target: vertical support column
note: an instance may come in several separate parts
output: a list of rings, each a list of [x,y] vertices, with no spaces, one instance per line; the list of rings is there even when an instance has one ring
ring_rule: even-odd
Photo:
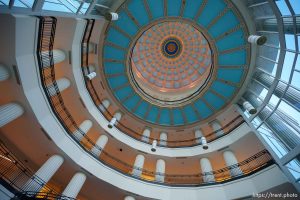
[[[8,79],[9,79],[10,74],[9,73],[9,72],[5,66],[0,64],[0,81],[4,81]]]
[[[198,128],[195,132],[195,136],[196,142],[197,144],[201,144],[201,137],[203,137],[202,131],[199,129]]]
[[[213,170],[209,159],[207,158],[201,158],[200,160],[200,164],[203,175],[204,173],[203,177],[203,181],[204,183],[215,182],[215,178],[213,173],[212,172]]]
[[[160,134],[160,141],[159,141],[161,146],[167,146],[167,133],[163,132]]]
[[[164,182],[165,174],[164,176],[165,172],[165,161],[161,159],[159,159],[158,161],[157,159],[156,165],[156,169],[155,180],[158,182]]]
[[[222,153],[224,154],[223,155],[226,165],[228,166],[226,167],[231,167],[230,172],[231,177],[234,177],[242,175],[243,173],[239,166],[238,165],[237,166],[238,162],[233,152],[231,151],[226,151]]]
[[[111,120],[108,125],[108,128],[114,128],[112,127],[116,125],[114,124],[118,124],[116,123],[121,120],[122,114],[120,112],[116,112]]]
[[[145,157],[142,155],[137,155],[135,160],[134,167],[132,173],[135,176],[140,177],[142,173],[144,163]]]
[[[7,103],[9,104],[1,105],[0,108],[0,127],[1,127],[7,124],[21,116],[24,112],[24,111],[23,107],[16,103]]]
[[[103,113],[106,112],[111,103],[110,102],[108,99],[104,99],[100,105],[98,105],[98,106],[101,112],[102,111]]]
[[[86,179],[86,175],[80,172],[79,172],[74,175],[69,183],[66,187],[62,194],[64,196],[68,197],[73,198],[75,199],[80,191]]]
[[[211,122],[211,125],[213,129],[216,133],[215,132],[216,136],[216,137],[220,137],[220,136],[224,135],[224,131],[222,130],[222,126],[220,124],[216,119],[215,121]]]
[[[87,133],[91,128],[92,126],[92,121],[90,120],[86,120],[82,122],[79,127],[80,130],[75,130],[73,134],[74,134],[74,135],[78,140],[79,141],[83,140],[82,139]]]
[[[61,79],[56,80],[56,84],[60,92],[61,92],[68,88],[71,84],[69,79],[65,78],[61,78]],[[55,86],[52,84],[51,84],[47,86],[49,94],[51,95],[49,96],[55,96],[57,94],[56,91]]]
[[[141,140],[147,143],[149,143],[149,139],[150,135],[151,132],[149,128],[145,128],[147,129],[144,129],[143,134]]]
[[[36,192],[40,191],[43,186],[49,181],[59,168],[62,164],[64,160],[60,155],[53,155],[47,160],[35,174],[23,187],[23,190],[26,191]]]
[[[97,155],[95,156],[99,157],[101,153],[108,141],[108,137],[105,135],[101,135],[97,140],[95,145],[91,150],[92,154]]]

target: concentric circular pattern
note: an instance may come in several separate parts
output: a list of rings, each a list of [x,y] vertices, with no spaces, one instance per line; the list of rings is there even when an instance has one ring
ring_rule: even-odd
[[[171,127],[185,125],[196,126],[199,121],[209,121],[229,105],[239,92],[250,66],[250,46],[247,42],[249,32],[244,20],[232,1],[225,0],[201,1],[193,0],[189,1],[175,0],[160,1],[156,0],[131,0],[126,2],[118,9],[119,19],[108,24],[105,34],[102,56],[98,59],[103,69],[102,77],[105,81],[104,86],[112,95],[115,102],[123,112],[142,123],[147,122],[154,125]]]
[[[162,53],[168,58],[174,58],[181,54],[182,47],[181,43],[177,38],[171,37],[165,40],[161,46]]]
[[[212,64],[211,51],[210,47],[206,39],[201,32],[188,23],[177,21],[167,21],[155,25],[146,30],[137,41],[132,54],[131,65],[134,77],[140,88],[149,95],[156,99],[163,101],[167,100],[172,101],[177,101],[185,98],[189,96],[199,89],[204,84],[210,73],[210,69]]]

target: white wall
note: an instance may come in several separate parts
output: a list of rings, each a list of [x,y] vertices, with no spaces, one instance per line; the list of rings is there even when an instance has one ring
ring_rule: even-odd
[[[23,88],[26,96],[38,120],[41,125],[49,135],[55,144],[80,166],[98,178],[124,190],[151,198],[170,200],[177,200],[187,199],[191,200],[206,199],[217,199],[219,200],[231,198],[237,198],[243,196],[250,195],[254,192],[260,192],[272,187],[279,185],[287,181],[278,167],[274,165],[252,176],[218,186],[190,187],[182,188],[163,186],[142,181],[125,175],[115,171],[104,165],[85,151],[75,142],[68,135],[53,114],[40,85],[36,62],[35,58],[31,52],[35,52],[34,46],[29,43],[35,40],[31,37],[35,37],[36,19],[33,17],[16,17],[16,31],[15,35],[18,42],[16,48],[21,50],[16,52],[17,61]],[[79,37],[83,28],[82,21],[78,21],[78,28],[82,28],[76,32],[75,37]],[[19,29],[26,28],[28,32],[25,36]],[[267,182],[261,180],[268,180]]]

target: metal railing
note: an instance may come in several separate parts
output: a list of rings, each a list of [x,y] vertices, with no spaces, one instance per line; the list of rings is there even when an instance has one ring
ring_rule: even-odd
[[[180,140],[163,140],[156,138],[144,136],[140,133],[137,132],[131,128],[119,121],[115,126],[122,132],[135,139],[148,144],[152,144],[153,139],[158,141],[158,146],[164,146],[159,143],[167,144],[167,147],[171,148],[190,147],[200,145],[199,142],[201,138],[197,138],[193,137],[192,139]],[[81,67],[83,75],[85,76],[91,72],[89,66],[89,56],[90,40],[91,34],[93,30],[95,20],[87,20],[87,23],[81,45]],[[214,131],[205,135],[207,142],[211,142],[222,137],[226,135],[237,128],[246,121],[244,119],[241,115],[239,115],[225,125],[220,129]],[[105,118],[109,121],[113,118],[113,114],[107,109],[103,106],[104,112],[98,107],[101,105],[102,101],[97,92],[95,88],[92,80],[85,78],[85,84],[86,88],[90,95],[95,105]],[[215,134],[221,131],[225,133],[221,135]]]
[[[42,84],[52,109],[54,113],[68,134],[88,153],[99,160],[102,163],[123,174],[143,180],[172,186],[195,186],[207,184],[216,184],[221,183],[252,174],[274,163],[268,151],[264,150],[245,160],[237,164],[218,170],[206,173],[190,174],[184,174],[180,175],[176,174],[166,174],[158,173],[140,168],[139,168],[119,159],[98,146],[81,130],[80,130],[64,104],[55,80],[55,71],[53,61],[52,54],[55,31],[56,19],[54,18],[41,18],[40,23],[39,42],[37,55],[39,59],[39,67],[41,76]],[[87,27],[85,32],[83,42],[88,43],[89,42],[90,34],[94,21],[92,20],[88,20]],[[100,156],[91,151],[91,147],[95,147],[101,152]],[[54,86],[56,94],[50,93],[48,85]],[[73,134],[75,130],[83,135],[83,139],[77,137]],[[88,62],[88,57],[84,57],[82,64],[87,66]],[[216,179],[208,181],[204,178],[213,175]],[[156,176],[164,177],[164,182],[155,179]],[[142,174],[138,177],[133,171],[138,171]],[[41,53],[49,50],[48,54]],[[84,53],[87,53],[89,48],[85,48],[87,51]],[[239,171],[239,174],[232,172]]]
[[[164,140],[157,138],[144,136],[126,125],[124,125],[121,121],[117,121],[119,122],[114,126],[122,132],[136,140],[149,144],[152,144],[153,139],[158,141],[158,146],[164,146],[159,143],[162,142],[163,144],[167,143],[167,147],[172,148],[190,147],[200,145],[198,141],[202,138],[194,137],[190,139],[182,140]],[[222,137],[226,135],[237,128],[246,121],[244,119],[240,114],[225,125],[220,129],[211,132],[204,135],[206,138],[207,142],[211,142]],[[99,105],[101,105],[102,101],[97,92],[93,84],[93,80],[85,79],[85,84],[86,88],[96,107],[102,114],[108,122],[112,119],[114,114],[112,113],[106,108],[103,106],[100,110]],[[87,27],[85,31],[84,37],[82,41],[82,53],[81,51],[82,59],[81,63],[82,68],[82,72],[84,76],[90,73],[89,62],[88,63],[89,51],[89,41],[90,33],[88,34],[87,30],[92,31],[91,25],[87,24]],[[221,135],[215,134],[221,131],[225,133]],[[88,20],[91,21],[93,20]]]
[[[197,138],[193,137],[192,139],[180,140],[163,140],[156,138],[144,136],[131,128],[125,125],[120,121],[114,126],[122,132],[135,139],[145,143],[150,144],[154,140],[158,140],[158,146],[164,146],[159,143],[162,142],[163,144],[167,143],[167,147],[171,148],[190,147],[200,145],[198,141],[202,138]],[[94,20],[88,20],[81,46],[81,66],[82,72],[84,76],[91,73],[89,66],[89,46],[90,36],[93,29]],[[207,142],[211,142],[222,137],[226,135],[237,128],[246,121],[244,119],[241,115],[239,115],[225,125],[220,129],[214,131],[204,135],[206,138]],[[85,78],[85,84],[86,88],[90,95],[95,105],[105,118],[109,121],[113,118],[113,114],[107,109],[103,106],[102,107],[104,111],[99,108],[102,102],[93,84],[93,81]],[[215,134],[221,131],[225,133],[221,135]]]
[[[50,199],[48,200],[61,199],[71,200],[74,199],[66,196],[62,196],[59,192],[52,188],[40,178],[38,176],[34,175],[33,171],[28,168],[6,147],[4,143],[0,139],[0,184],[4,186],[12,193],[19,199]],[[26,191],[26,186],[33,185],[38,188],[39,188],[39,192],[33,191]]]

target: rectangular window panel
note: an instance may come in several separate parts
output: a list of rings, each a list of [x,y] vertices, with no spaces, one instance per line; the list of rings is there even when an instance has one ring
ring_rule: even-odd
[[[0,0],[0,5],[9,5],[9,0]]]
[[[17,7],[32,8],[34,1],[35,0],[15,0],[14,5],[12,6]]]
[[[264,139],[266,142],[272,149],[279,158],[280,158],[287,154],[288,152],[287,148],[285,146],[273,133],[267,126],[263,124],[258,130],[258,131]]]
[[[300,178],[300,164],[298,159],[295,159],[293,160],[284,166],[290,171],[290,172],[292,175],[296,180]]]
[[[294,50],[296,49],[295,46],[295,36],[290,34],[285,34],[286,49]]]
[[[282,15],[291,15],[291,14],[288,7],[285,2],[285,0],[278,0],[280,1],[276,1],[276,3]]]
[[[299,0],[289,0],[291,7],[292,5],[293,11],[296,13],[294,14],[298,14],[299,16],[300,12],[300,5]]]
[[[300,89],[300,72],[295,71],[293,75],[292,81],[291,82],[291,86],[292,84],[295,88]]]
[[[295,56],[295,54],[290,52],[286,52],[285,58],[282,71],[281,76],[281,80],[286,81],[284,82],[288,82],[291,74],[291,71],[292,69]]]

